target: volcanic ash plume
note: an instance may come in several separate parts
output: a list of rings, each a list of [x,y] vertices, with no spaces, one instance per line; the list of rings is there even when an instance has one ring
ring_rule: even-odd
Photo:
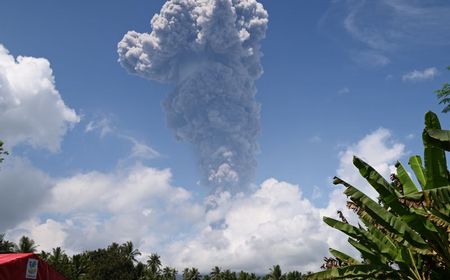
[[[119,63],[131,73],[153,80],[176,83],[176,88],[167,98],[164,104],[168,125],[173,129],[177,139],[191,142],[198,153],[200,165],[204,173],[204,183],[215,188],[226,189],[235,188],[247,185],[253,176],[256,165],[255,154],[258,148],[260,106],[255,99],[255,80],[262,74],[260,42],[265,36],[269,16],[261,4],[253,0],[172,0],[165,3],[159,14],[155,15],[151,21],[151,33],[128,32],[118,45]]]

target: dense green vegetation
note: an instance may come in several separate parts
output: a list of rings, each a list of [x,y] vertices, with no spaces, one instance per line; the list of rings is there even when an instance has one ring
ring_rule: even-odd
[[[392,174],[390,182],[384,178],[372,167],[355,156],[353,162],[361,174],[379,194],[379,200],[376,202],[357,189],[340,178],[334,177],[334,183],[345,185],[345,193],[349,199],[346,206],[355,211],[360,222],[357,226],[350,225],[344,217],[339,220],[324,216],[324,222],[349,236],[348,242],[361,253],[361,261],[330,247],[333,257],[325,258],[324,271],[309,275],[307,279],[412,279],[420,280],[437,279],[450,279],[450,174],[447,168],[445,152],[450,150],[450,131],[442,130],[437,116],[429,111],[425,116],[425,128],[423,132],[424,161],[417,155],[411,157],[408,163],[411,168],[417,183],[410,176],[408,172],[399,161],[396,165],[396,174]]]
[[[132,242],[128,242],[121,244],[113,243],[107,247],[91,251],[87,251],[69,257],[62,248],[58,247],[49,252],[42,251],[38,254],[59,272],[71,280],[100,280],[109,279],[132,280],[173,280],[177,279],[178,271],[174,268],[167,266],[163,266],[159,255],[155,254],[151,254],[144,264],[136,258],[142,254],[134,246]],[[228,270],[223,270],[217,266],[213,268],[209,274],[201,274],[197,268],[185,268],[181,273],[180,277],[184,280],[295,280],[299,280],[303,279],[305,275],[297,271],[288,272],[283,274],[279,265],[275,265],[270,269],[268,274],[263,276],[241,271],[238,273]],[[19,245],[4,239],[4,235],[0,233],[0,253],[25,252],[32,252],[37,253],[37,247],[34,241],[25,236],[20,239]]]
[[[5,152],[3,145],[5,144],[1,141],[0,142],[0,163],[3,162],[4,158],[4,156],[9,154],[6,150]]]

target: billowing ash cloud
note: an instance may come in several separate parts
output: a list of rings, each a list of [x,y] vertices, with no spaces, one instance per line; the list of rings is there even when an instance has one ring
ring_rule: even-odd
[[[257,139],[259,134],[260,105],[255,100],[255,80],[262,74],[260,42],[265,36],[269,16],[261,4],[253,0],[170,0],[164,4],[159,14],[155,15],[151,21],[152,33],[128,32],[118,45],[119,63],[131,73],[156,81],[176,83],[176,88],[167,98],[164,104],[168,125],[173,129],[177,139],[191,142],[198,152],[200,164],[205,176],[205,183],[216,188],[234,188],[247,185],[252,178],[256,165],[255,154],[258,149]]]

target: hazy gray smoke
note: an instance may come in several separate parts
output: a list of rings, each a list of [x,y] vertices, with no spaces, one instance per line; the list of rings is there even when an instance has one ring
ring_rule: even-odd
[[[128,32],[118,45],[119,63],[130,72],[152,80],[176,83],[176,88],[167,98],[164,104],[168,124],[173,130],[178,139],[191,142],[198,153],[200,165],[204,173],[204,183],[217,188],[234,188],[247,185],[253,176],[256,166],[255,154],[258,149],[257,139],[259,135],[260,106],[255,99],[255,80],[262,74],[260,42],[265,36],[269,16],[261,4],[253,0],[170,0],[165,3],[159,14],[155,15],[151,21],[151,33]]]

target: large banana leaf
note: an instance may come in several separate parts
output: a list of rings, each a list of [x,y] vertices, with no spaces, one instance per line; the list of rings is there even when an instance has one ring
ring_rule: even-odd
[[[363,244],[358,242],[357,240],[350,238],[349,237],[348,241],[351,245],[361,253],[361,255],[365,260],[374,265],[378,265],[387,264],[388,260],[385,256],[381,255],[377,252],[373,250],[374,249]]]
[[[426,174],[426,184],[424,189],[429,189],[438,188],[449,184],[447,165],[445,155],[445,151],[440,148],[432,144],[436,141],[427,134],[427,129],[436,129],[440,130],[441,128],[439,121],[436,115],[432,112],[427,112],[425,116],[425,128],[423,132],[422,136],[424,147],[424,154]]]
[[[444,150],[449,151],[450,151],[450,130],[444,130],[427,128],[426,127],[425,132],[428,134],[430,143]]]
[[[403,187],[403,191],[404,195],[406,195],[419,192],[418,191],[418,189],[411,178],[408,174],[403,166],[400,162],[396,163],[397,176],[399,179]]]
[[[368,231],[362,232],[365,234],[366,238],[370,240],[377,248],[380,253],[381,254],[385,255],[388,259],[400,262],[404,261],[399,257],[401,256],[399,248],[397,248],[397,244],[387,235],[372,225],[368,225]]]
[[[386,209],[377,203],[360,191],[354,187],[347,183],[344,185],[347,187],[344,193],[354,202],[360,207],[366,211],[376,222],[386,228],[387,230],[400,236],[410,243],[410,244],[419,248],[427,248],[427,243],[417,232],[410,228],[408,224],[403,221],[400,217],[396,216]]]
[[[427,203],[427,206],[436,209],[450,209],[450,186],[442,186],[444,187],[436,188],[432,189],[423,191],[424,199]]]
[[[361,232],[358,228],[351,225],[347,223],[342,222],[329,217],[323,217],[323,221],[331,227],[335,228],[352,237],[358,239],[362,237],[362,233]]]
[[[360,262],[348,255],[342,252],[332,248],[329,248],[330,253],[336,258],[344,262],[348,265],[355,265],[360,263]]]
[[[355,227],[351,225],[328,217],[324,217],[323,219],[325,223],[334,228],[341,231],[349,236],[354,238],[354,242],[349,240],[350,244],[352,244],[366,259],[373,260],[373,262],[379,261],[379,257],[377,257],[378,252],[374,250],[375,248],[372,240],[370,240],[371,236],[367,234],[364,229]],[[383,260],[387,261],[387,257]]]
[[[381,279],[405,279],[401,273],[393,269],[388,266],[384,266],[365,264],[361,264],[357,265],[353,265],[344,267],[334,268],[323,271],[310,275],[306,275],[305,279],[312,280],[335,279],[356,279],[359,277],[366,279],[369,277],[375,277]]]
[[[422,189],[424,189],[426,185],[426,172],[424,166],[423,168],[421,157],[417,155],[410,157],[408,164],[409,164],[412,170],[413,170],[418,181],[421,186]]]
[[[397,190],[378,173],[375,169],[368,164],[362,160],[355,156],[354,156],[353,160],[353,164],[358,168],[360,173],[370,184],[380,195],[380,199],[388,206],[394,209],[398,213],[407,213],[407,209],[400,203],[398,199],[401,195]]]
[[[408,278],[413,279],[421,280],[423,279],[418,271],[415,258],[409,248],[405,246],[401,248],[401,252],[402,258],[405,261],[403,262],[407,265],[400,265],[400,269],[406,274],[408,274]]]
[[[449,216],[445,216],[441,213],[437,211],[430,211],[427,216],[428,219],[438,227],[442,228],[444,232],[449,233],[450,233],[450,218]]]
[[[397,243],[392,240],[386,235],[374,226],[368,224],[368,232],[364,232],[367,238],[371,240],[377,247],[381,254],[385,256],[390,260],[395,262],[404,273],[409,275],[410,279],[421,279],[419,272],[418,274],[415,258],[410,250],[402,244]]]

